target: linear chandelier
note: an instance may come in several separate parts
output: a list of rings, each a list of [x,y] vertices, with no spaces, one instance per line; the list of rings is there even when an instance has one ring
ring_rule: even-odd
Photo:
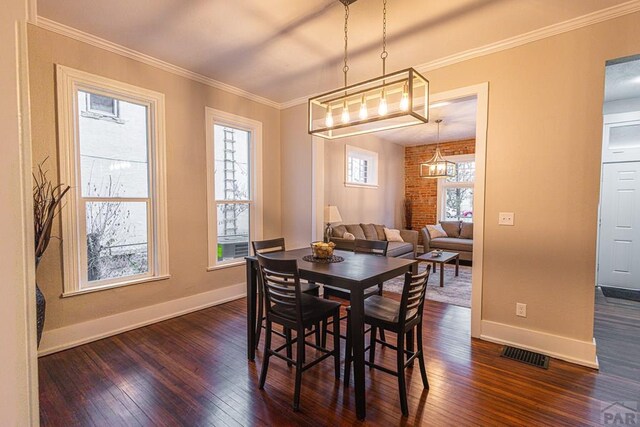
[[[412,68],[401,70],[386,75],[386,61],[388,54],[386,47],[386,6],[387,0],[383,0],[383,18],[382,51],[380,57],[382,61],[382,76],[351,85],[347,85],[348,63],[348,27],[349,5],[356,0],[339,0],[345,6],[344,43],[344,87],[310,98],[308,104],[309,133],[327,139],[333,139],[375,132],[425,123],[429,121],[429,81]]]
[[[440,136],[440,124],[442,119],[435,120],[438,128],[437,133],[437,144],[434,156],[425,163],[420,164],[420,177],[425,178],[441,178],[454,177],[456,174],[457,165],[454,163],[446,160],[442,155],[439,148]]]

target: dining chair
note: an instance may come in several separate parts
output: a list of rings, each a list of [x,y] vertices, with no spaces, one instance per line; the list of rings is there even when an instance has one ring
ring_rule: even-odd
[[[333,334],[333,350],[307,341],[306,337],[314,332],[306,333],[304,330],[312,328],[319,331],[320,324],[328,318],[333,318],[337,324],[339,317],[340,303],[319,298],[302,292],[298,268],[296,260],[278,259],[269,258],[259,254],[257,256],[264,289],[266,312],[266,329],[263,364],[260,376],[259,388],[264,389],[270,358],[275,356],[295,365],[295,384],[293,406],[294,411],[299,411],[302,373],[327,358],[333,356],[334,362],[335,378],[340,380],[340,339],[338,329]],[[281,351],[288,345],[288,342],[272,350],[271,345],[274,323],[296,332],[296,336],[292,342],[296,344],[296,355],[294,360],[289,354],[282,356]],[[324,354],[309,363],[305,363],[305,346],[309,346]]]
[[[423,386],[427,390],[429,386],[424,359],[422,331],[422,325],[424,302],[428,278],[431,266],[429,265],[424,273],[416,274],[406,273],[402,295],[400,301],[376,295],[369,298],[364,302],[364,317],[365,325],[370,325],[370,346],[364,349],[369,351],[369,360],[364,363],[371,368],[377,369],[397,377],[402,414],[408,417],[408,410],[405,375],[405,369],[417,359],[419,364]],[[396,372],[375,363],[375,356],[376,344],[396,350]],[[350,328],[347,328],[347,334],[344,382],[346,388],[349,384],[352,355],[352,346]],[[397,334],[397,345],[395,346],[376,338],[376,332],[379,328]],[[415,332],[417,336],[417,349],[413,351],[405,348],[405,344],[408,334]],[[348,307],[347,312],[348,324],[350,321],[350,310]],[[406,362],[404,356],[408,356]]]
[[[354,243],[354,252],[382,256],[386,256],[389,242],[387,241],[374,240],[356,239]],[[323,297],[326,299],[333,297],[348,301],[350,300],[350,290],[323,285]],[[383,287],[382,282],[365,290],[364,295],[365,299],[373,295],[382,295]],[[328,324],[323,326],[322,342],[323,346],[326,340],[327,329],[327,327],[332,324],[329,320]],[[384,341],[384,333],[381,329],[381,337]],[[346,319],[346,315],[340,318],[340,320]],[[346,336],[341,336],[342,338],[346,338]]]
[[[252,242],[253,251],[255,255],[276,252],[281,252],[286,250],[285,242],[285,238],[275,238],[273,239]],[[257,315],[258,323],[256,327],[255,340],[255,347],[258,348],[262,330],[264,327],[265,318],[264,313],[264,301],[263,290],[259,279],[258,284],[258,313]],[[315,296],[319,296],[319,292],[320,286],[313,283],[301,282],[301,288],[303,293],[307,293]],[[290,331],[285,331],[286,335],[290,335]],[[291,352],[290,347],[288,352]]]

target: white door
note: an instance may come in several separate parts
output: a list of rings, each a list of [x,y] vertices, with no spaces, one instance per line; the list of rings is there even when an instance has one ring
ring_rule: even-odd
[[[601,191],[599,248],[598,259],[598,285],[631,289],[640,289],[640,162],[627,162],[625,163],[609,163],[603,164],[603,175]]]

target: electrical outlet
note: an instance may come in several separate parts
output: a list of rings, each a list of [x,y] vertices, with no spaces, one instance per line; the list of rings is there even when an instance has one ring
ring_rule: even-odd
[[[498,224],[501,225],[513,226],[514,224],[514,213],[512,212],[500,212],[499,215],[499,220]]]
[[[523,303],[517,303],[516,306],[516,315],[520,317],[527,317],[526,311],[527,307],[527,305]]]

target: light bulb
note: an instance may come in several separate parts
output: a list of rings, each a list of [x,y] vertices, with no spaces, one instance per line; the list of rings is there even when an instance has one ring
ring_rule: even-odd
[[[366,103],[364,95],[363,95],[361,100],[361,104],[359,112],[359,117],[362,121],[363,120],[367,119],[368,115],[368,112]]]
[[[407,84],[405,83],[399,107],[403,111],[407,111],[409,107],[409,97],[407,89]]]
[[[347,104],[345,99],[344,105],[343,103],[343,108],[341,116],[341,120],[344,125],[350,121],[350,116]]]
[[[334,123],[330,108],[331,107],[327,106],[325,122],[326,127],[333,127]]]
[[[387,102],[384,89],[383,89],[381,93],[381,99],[378,108],[378,113],[381,117],[387,114],[388,110]]]

